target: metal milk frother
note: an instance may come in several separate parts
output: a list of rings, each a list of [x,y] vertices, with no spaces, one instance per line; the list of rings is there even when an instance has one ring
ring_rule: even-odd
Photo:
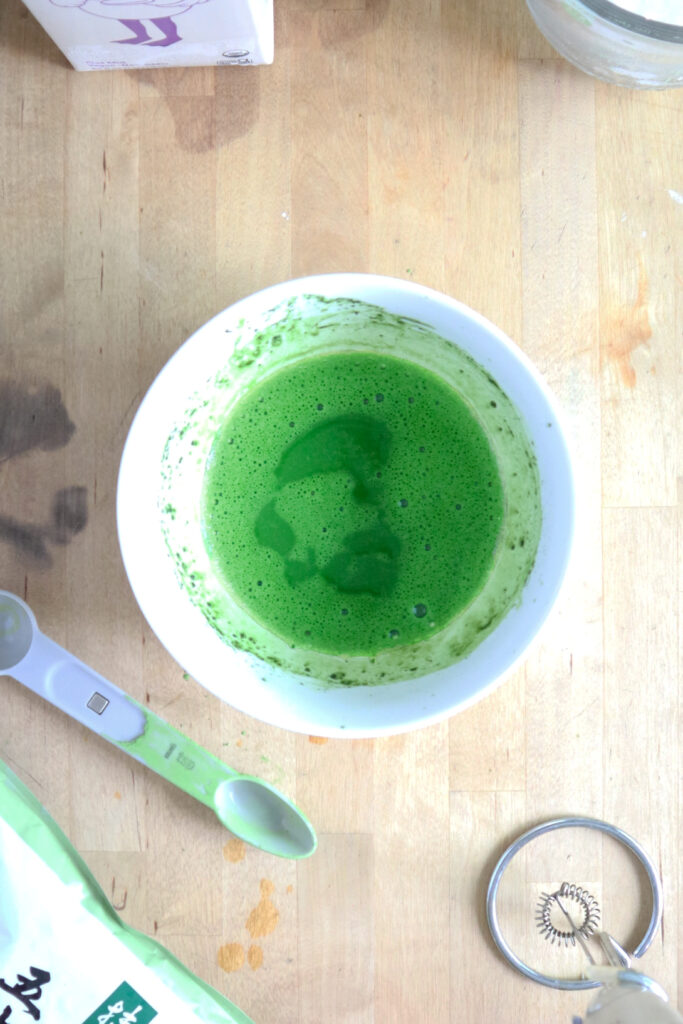
[[[661,921],[662,907],[661,885],[653,863],[640,844],[620,829],[601,820],[584,817],[566,817],[548,821],[529,830],[512,843],[498,861],[490,880],[487,895],[487,919],[492,936],[500,951],[509,963],[531,980],[558,989],[578,990],[600,988],[583,1017],[574,1016],[572,1024],[630,1024],[683,1024],[683,1017],[669,1005],[667,995],[657,982],[632,967],[632,960],[643,955],[649,947]],[[569,979],[543,974],[523,962],[513,951],[502,934],[497,911],[497,897],[503,874],[517,853],[542,835],[564,828],[582,828],[594,830],[612,837],[628,849],[640,863],[647,876],[651,891],[652,907],[649,923],[641,940],[630,955],[608,932],[599,929],[601,914],[597,901],[586,889],[573,882],[565,882],[555,891],[541,895],[536,908],[536,925],[543,939],[565,947],[579,945],[588,959],[582,978]],[[606,963],[597,963],[591,948],[591,942],[598,947]]]

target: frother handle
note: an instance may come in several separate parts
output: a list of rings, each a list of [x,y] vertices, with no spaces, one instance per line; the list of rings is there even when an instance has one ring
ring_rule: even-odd
[[[30,649],[24,658],[11,670],[11,674],[20,682],[95,732],[116,743],[134,740],[145,731],[145,710],[113,684],[41,632],[36,629]]]
[[[683,1024],[683,1018],[674,1007],[654,993],[631,985],[627,986],[615,985],[602,989],[586,1013],[585,1024]],[[574,1019],[580,1022],[581,1018]]]

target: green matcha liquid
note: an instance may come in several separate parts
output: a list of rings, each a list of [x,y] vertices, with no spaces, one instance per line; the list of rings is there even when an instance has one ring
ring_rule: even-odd
[[[225,586],[250,615],[293,646],[332,654],[371,656],[393,646],[416,643],[439,631],[472,601],[491,570],[504,516],[504,496],[497,465],[486,434],[462,397],[436,375],[408,360],[369,352],[318,355],[278,369],[250,388],[237,402],[216,436],[205,473],[202,520],[208,554]]]

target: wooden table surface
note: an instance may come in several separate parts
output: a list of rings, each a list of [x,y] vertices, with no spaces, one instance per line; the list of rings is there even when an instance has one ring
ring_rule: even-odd
[[[661,870],[665,895],[664,925],[642,965],[676,997],[683,936],[679,921],[682,747],[680,737],[681,353],[682,91],[635,92],[596,82],[557,57],[538,34],[521,0],[276,0],[276,58],[273,67],[75,73],[18,0],[4,0],[0,9],[0,192],[2,197],[0,419],[0,585],[28,599],[43,630],[230,763],[264,776],[296,798],[318,828],[319,850],[299,865],[259,853],[227,835],[207,811],[6,677],[0,678],[0,755],[35,792],[83,855],[125,921],[154,936],[261,1024],[408,1024],[561,1022],[584,1010],[587,998],[535,986],[504,964],[487,935],[483,897],[493,863],[510,840],[533,823],[562,814],[598,815],[641,840]],[[336,270],[371,271],[413,280],[453,295],[489,317],[522,346],[554,390],[564,410],[574,451],[579,495],[575,560],[559,603],[523,665],[486,701],[438,726],[380,741],[325,741],[266,726],[222,705],[173,662],[149,630],[127,585],[114,529],[117,467],[131,418],[153,377],[185,338],[216,312],[262,286],[299,275]],[[612,842],[566,833],[527,857],[511,877],[501,911],[520,954],[540,967],[568,971],[580,958],[545,945],[532,924],[537,893],[566,879],[588,887],[601,902],[604,925],[626,942],[643,923],[642,879]]]

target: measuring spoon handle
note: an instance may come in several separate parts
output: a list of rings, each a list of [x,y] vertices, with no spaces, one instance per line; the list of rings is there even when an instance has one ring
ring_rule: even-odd
[[[213,755],[125,693],[112,683],[40,631],[35,628],[31,646],[24,658],[11,669],[11,674],[21,683],[84,725],[201,802],[213,808],[213,794],[221,782],[238,774]]]
[[[145,731],[145,710],[101,675],[40,631],[35,627],[29,652],[9,671],[18,681],[92,730],[115,743],[133,740]]]

